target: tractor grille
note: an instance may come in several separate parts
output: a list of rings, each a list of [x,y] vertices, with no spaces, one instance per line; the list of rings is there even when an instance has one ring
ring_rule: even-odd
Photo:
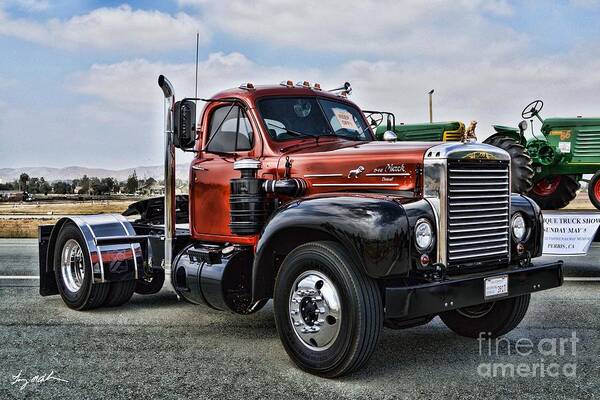
[[[600,153],[600,131],[596,128],[580,128],[578,130],[574,148],[573,153],[574,157],[592,157],[597,158]]]
[[[448,209],[447,224],[448,228],[447,243],[448,267],[454,267],[486,261],[506,260],[509,254],[509,214],[510,194],[509,163],[505,161],[452,161],[448,161]]]

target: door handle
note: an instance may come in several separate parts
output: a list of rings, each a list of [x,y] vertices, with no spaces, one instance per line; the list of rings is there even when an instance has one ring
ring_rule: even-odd
[[[199,165],[195,165],[191,167],[193,168],[191,169],[198,171],[207,171],[209,170]]]

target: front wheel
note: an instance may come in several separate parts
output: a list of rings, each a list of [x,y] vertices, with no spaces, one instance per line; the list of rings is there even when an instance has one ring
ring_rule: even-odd
[[[597,171],[593,176],[589,183],[588,188],[588,192],[589,198],[592,203],[594,207],[600,210],[600,171]]]
[[[578,180],[574,177],[569,175],[558,175],[546,177],[540,180],[535,183],[533,189],[527,194],[544,210],[557,210],[565,207],[577,196],[577,191],[580,187]]]
[[[496,337],[501,336],[511,331],[521,322],[527,311],[530,301],[530,293],[516,297],[482,304],[474,306],[457,309],[440,314],[441,320],[454,332],[462,336],[474,338],[482,337]]]
[[[299,367],[311,373],[328,378],[337,377],[357,369],[367,361],[375,349],[383,323],[383,304],[379,289],[375,282],[361,271],[342,246],[334,242],[313,242],[299,246],[287,255],[280,268],[276,281],[274,293],[274,307],[276,326],[286,352]]]

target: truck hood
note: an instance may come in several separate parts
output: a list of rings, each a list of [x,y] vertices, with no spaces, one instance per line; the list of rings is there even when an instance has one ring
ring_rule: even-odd
[[[308,184],[309,193],[315,193],[333,191],[359,191],[370,190],[411,191],[415,189],[417,165],[422,167],[425,151],[438,144],[437,142],[403,142],[399,143],[377,142],[352,142],[335,140],[331,142],[311,145],[296,149],[281,156],[278,162],[278,170],[280,178],[284,174],[287,157],[292,164],[291,173],[293,177],[304,178]]]

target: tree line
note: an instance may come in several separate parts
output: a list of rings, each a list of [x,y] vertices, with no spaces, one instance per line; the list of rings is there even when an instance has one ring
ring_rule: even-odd
[[[135,171],[124,181],[119,181],[115,178],[111,177],[103,178],[84,176],[78,179],[68,180],[59,180],[51,182],[46,181],[43,177],[30,177],[27,173],[22,173],[18,179],[4,184],[0,183],[0,190],[9,190],[32,194],[55,194],[106,195],[116,193],[134,194],[143,187],[147,187],[158,182],[153,178],[143,179],[139,179]]]

